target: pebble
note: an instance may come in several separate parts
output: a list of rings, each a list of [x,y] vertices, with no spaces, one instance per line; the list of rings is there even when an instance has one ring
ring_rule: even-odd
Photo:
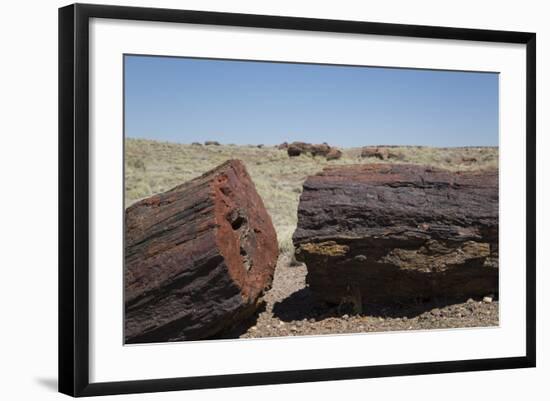
[[[434,316],[439,316],[441,315],[441,311],[437,308],[435,308],[430,311],[430,313]]]
[[[493,301],[492,297],[487,296],[483,298],[483,302],[486,303],[491,303]]]
[[[422,305],[422,308],[404,306],[388,308],[374,305],[373,311],[367,310],[364,314],[358,315],[348,312],[344,315],[334,307],[328,308],[323,305],[309,304],[303,315],[296,314],[292,320],[282,321],[271,313],[271,309],[261,314],[257,322],[242,336],[250,338],[281,336],[296,336],[304,334],[359,333],[386,331],[445,328],[470,326],[472,325],[481,326],[498,324],[498,300],[496,294],[487,293],[485,296],[473,297],[456,304],[449,305],[435,302]],[[282,277],[286,280],[288,274],[292,275],[301,274],[300,279],[305,281],[306,273],[305,265],[301,267],[284,268]],[[281,297],[285,296],[286,292],[277,292],[271,291],[271,303],[281,302]],[[491,304],[485,298],[491,298]]]

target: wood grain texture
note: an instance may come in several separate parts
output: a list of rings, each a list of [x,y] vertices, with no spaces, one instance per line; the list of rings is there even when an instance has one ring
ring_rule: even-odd
[[[389,302],[438,297],[456,297],[493,294],[498,291],[498,171],[462,172],[451,172],[424,166],[401,164],[367,164],[354,166],[329,167],[305,181],[298,209],[298,226],[293,237],[297,258],[307,264],[307,281],[313,291],[321,298],[331,303],[352,302],[358,304],[368,302]]]
[[[125,338],[127,343],[175,341],[207,338],[229,328],[252,314],[259,305],[263,292],[270,287],[278,255],[277,237],[270,218],[243,163],[238,160],[231,160],[199,177],[165,192],[140,201],[126,209],[125,266]]]

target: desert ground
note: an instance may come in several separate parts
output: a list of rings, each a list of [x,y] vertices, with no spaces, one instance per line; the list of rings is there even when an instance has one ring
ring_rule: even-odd
[[[219,145],[189,144],[180,144],[139,139],[125,139],[125,206],[156,193],[162,192],[198,176],[229,159],[239,159],[243,161],[271,217],[277,233],[280,253],[272,288],[265,296],[265,306],[249,323],[228,336],[245,338],[275,336],[327,334],[359,332],[493,326],[498,324],[498,301],[490,293],[485,298],[462,300],[433,300],[428,303],[405,305],[368,305],[360,315],[316,302],[305,283],[306,266],[296,262],[291,238],[297,223],[297,208],[304,180],[329,165],[338,165],[372,163],[408,163],[429,165],[455,171],[498,168],[498,147],[484,147],[437,148],[412,146],[393,146],[388,148],[396,157],[380,160],[374,157],[361,158],[361,148],[342,149],[342,158],[328,161],[325,157],[305,154],[295,157],[289,157],[286,150],[276,146],[223,144]]]

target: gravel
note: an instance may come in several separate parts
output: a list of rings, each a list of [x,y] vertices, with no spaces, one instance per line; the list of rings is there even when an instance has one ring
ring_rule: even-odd
[[[253,338],[373,332],[497,326],[499,322],[498,316],[499,308],[498,300],[491,293],[479,299],[457,300],[435,300],[430,302],[405,305],[365,305],[361,315],[354,314],[352,309],[346,311],[346,306],[340,308],[317,301],[305,282],[307,271],[305,265],[290,266],[288,257],[282,255],[276,269],[272,288],[264,296],[265,308],[241,327],[228,334],[226,338]]]

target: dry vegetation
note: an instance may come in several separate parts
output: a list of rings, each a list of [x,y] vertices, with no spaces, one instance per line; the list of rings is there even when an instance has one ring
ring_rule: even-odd
[[[208,146],[170,143],[147,140],[125,139],[125,201],[127,206],[140,199],[155,193],[162,192],[200,175],[230,158],[243,160],[271,216],[278,235],[280,249],[285,255],[293,252],[291,238],[297,223],[297,206],[303,182],[307,176],[318,172],[328,165],[335,165],[382,162],[375,158],[360,158],[361,148],[344,149],[342,159],[329,161],[322,157],[314,157],[307,155],[289,158],[285,150],[280,150],[275,147],[240,146],[234,145]],[[401,160],[393,159],[384,162],[426,164],[452,170],[472,170],[498,167],[498,149],[490,147],[448,148],[413,147],[391,147],[392,152],[402,154]]]

